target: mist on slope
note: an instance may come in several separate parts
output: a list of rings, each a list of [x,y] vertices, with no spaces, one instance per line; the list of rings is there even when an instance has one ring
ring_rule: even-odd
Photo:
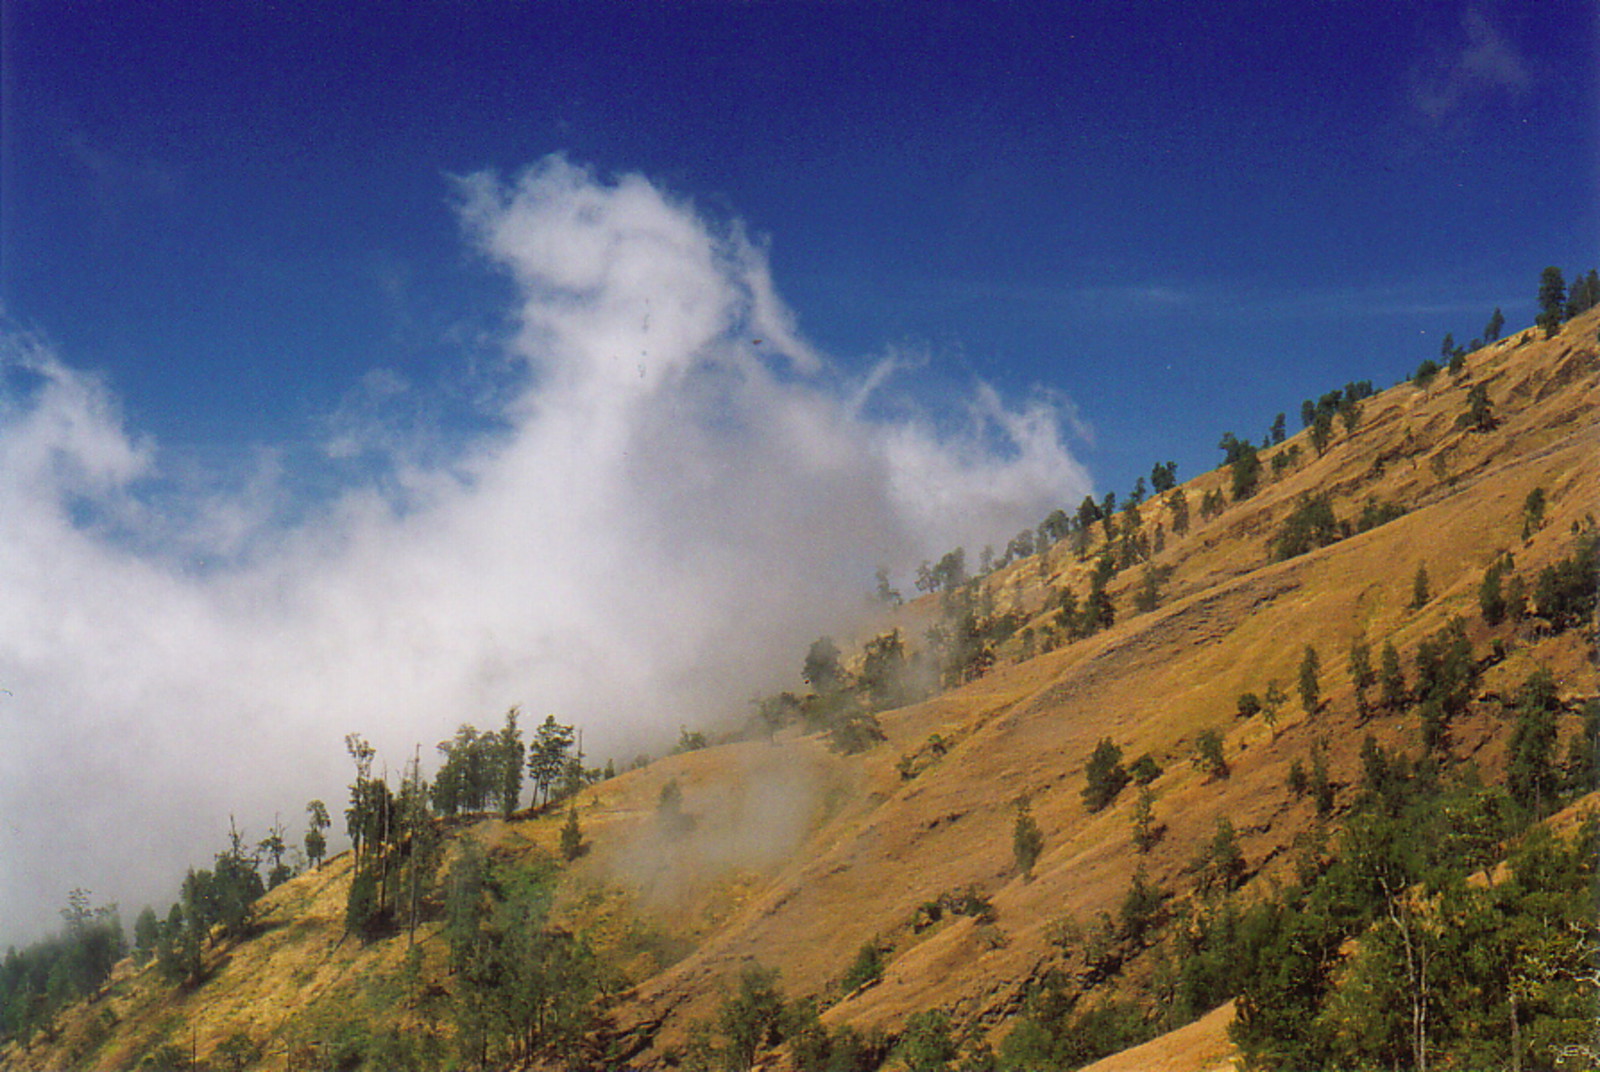
[[[981,385],[952,411],[932,415],[898,395],[892,359],[854,377],[811,350],[776,294],[763,251],[733,223],[714,223],[636,174],[609,181],[555,156],[509,181],[486,173],[460,180],[461,215],[470,243],[515,282],[515,332],[506,345],[524,375],[490,407],[501,431],[461,440],[445,460],[404,449],[405,436],[381,420],[341,425],[320,444],[328,459],[381,454],[386,476],[352,482],[327,501],[285,512],[297,492],[269,449],[248,475],[207,480],[176,473],[169,451],[125,423],[113,387],[31,335],[13,330],[0,339],[0,721],[0,943],[38,937],[75,885],[122,905],[125,922],[147,901],[162,907],[187,865],[205,866],[223,843],[230,814],[256,839],[279,812],[297,842],[306,799],[324,797],[337,817],[350,774],[341,738],[361,731],[394,769],[421,744],[426,770],[457,723],[495,724],[516,703],[530,724],[550,713],[583,727],[592,760],[659,746],[684,726],[743,711],[756,691],[793,685],[806,642],[859,614],[876,565],[907,566],[956,545],[998,541],[1085,493],[1088,481],[1063,444],[1061,407],[1044,397],[1015,408]]]

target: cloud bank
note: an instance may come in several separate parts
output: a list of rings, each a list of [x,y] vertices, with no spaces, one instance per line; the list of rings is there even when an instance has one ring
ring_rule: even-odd
[[[515,281],[518,300],[509,352],[526,374],[494,406],[500,431],[463,441],[448,459],[404,449],[405,436],[377,419],[329,422],[327,461],[381,454],[384,478],[359,480],[284,524],[289,487],[271,450],[248,479],[182,484],[160,446],[127,427],[110,386],[24,334],[6,334],[0,376],[0,761],[0,942],[32,938],[51,925],[69,887],[85,886],[131,913],[172,896],[184,866],[207,864],[233,816],[256,838],[279,812],[297,838],[304,802],[315,795],[342,809],[345,732],[366,733],[393,769],[420,743],[426,763],[458,722],[493,723],[512,704],[583,725],[591,757],[623,757],[742,708],[756,691],[793,685],[805,642],[858,614],[877,564],[907,566],[956,545],[996,542],[1084,494],[1089,480],[1062,443],[1060,406],[1044,398],[1013,407],[985,387],[937,417],[896,398],[889,364],[852,379],[810,348],[775,291],[763,250],[734,223],[713,223],[638,175],[606,180],[557,156],[508,181],[489,174],[461,179],[461,214],[470,242]],[[383,399],[412,389],[380,372],[366,386]]]

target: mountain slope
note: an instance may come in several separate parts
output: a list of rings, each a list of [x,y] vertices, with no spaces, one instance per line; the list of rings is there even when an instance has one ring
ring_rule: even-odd
[[[1506,699],[1536,666],[1550,668],[1569,710],[1600,692],[1587,627],[1552,633],[1533,620],[1486,625],[1477,606],[1483,572],[1506,551],[1529,582],[1594,528],[1599,479],[1597,309],[1547,340],[1528,330],[1472,354],[1461,376],[1440,375],[1427,389],[1405,383],[1366,399],[1353,432],[1340,425],[1320,458],[1304,433],[1264,452],[1262,488],[1178,535],[1170,507],[1154,498],[1140,508],[1145,532],[1163,526],[1165,541],[1149,565],[1166,572],[1155,610],[1131,611],[1142,569],[1124,569],[1108,586],[1118,617],[1114,627],[1034,655],[1018,633],[997,643],[994,668],[964,685],[879,716],[886,741],[860,755],[839,755],[797,729],[674,756],[583,790],[575,802],[589,851],[562,871],[555,917],[589,936],[621,978],[607,1007],[611,1052],[641,1066],[676,1062],[751,965],[775,969],[788,997],[816,996],[825,1023],[898,1034],[916,1012],[945,1008],[956,1025],[998,1046],[1023,1008],[1029,988],[1054,968],[1082,975],[1096,918],[1117,913],[1138,871],[1175,905],[1194,897],[1203,878],[1195,857],[1228,819],[1244,859],[1241,897],[1264,896],[1294,869],[1294,847],[1352,807],[1360,777],[1363,738],[1417,752],[1421,732],[1416,711],[1360,713],[1347,669],[1352,639],[1392,643],[1407,656],[1459,616],[1483,668],[1474,703],[1450,724],[1449,761],[1499,779],[1509,740]],[[0,1051],[5,1068],[129,1068],[164,1043],[220,1064],[217,1046],[238,1031],[266,1044],[259,1067],[278,1069],[323,1060],[345,1035],[358,1058],[394,1027],[449,1036],[442,1010],[453,988],[439,920],[421,926],[409,978],[405,934],[365,945],[342,933],[349,854],[268,894],[253,938],[213,950],[209,978],[184,993],[125,963],[99,997],[61,1014],[54,1038]],[[992,572],[978,583],[979,596],[1043,636],[1065,587],[1087,592],[1099,540],[1080,558],[1065,542]],[[1164,770],[1149,786],[1163,834],[1146,855],[1132,846],[1133,788],[1092,814],[1082,799],[1089,756],[1108,737],[1129,761],[1148,753]],[[1369,500],[1405,507],[1403,516],[1281,562],[1268,543],[1304,496],[1323,493],[1339,518],[1354,519]],[[1229,1056],[1226,1008],[1095,1068],[1211,1069]],[[557,857],[561,813],[460,828],[503,858]],[[1321,705],[1309,714],[1289,698],[1275,723],[1236,715],[1238,696],[1277,684],[1291,697],[1306,647],[1320,655]],[[1132,948],[1095,994],[1145,994],[1163,968],[1152,949]],[[1321,746],[1334,787],[1331,816],[1288,787],[1291,765],[1304,762]],[[1031,877],[1019,873],[1011,841],[1022,799],[1045,837]],[[866,943],[882,950],[882,979],[844,994],[838,983]],[[1220,733],[1230,774],[1214,778],[1191,761],[1205,732]],[[929,595],[897,612],[915,648],[939,608]],[[1496,424],[1485,431],[1459,425],[1472,386],[1485,387]],[[657,804],[668,781],[677,783],[693,828],[663,826]],[[1181,485],[1191,508],[1230,480],[1226,466]],[[1542,525],[1524,537],[1524,503],[1539,488],[1547,501]],[[993,911],[965,916],[957,906],[966,891]],[[1295,449],[1300,460],[1270,477],[1271,457]],[[1412,606],[1417,567],[1426,566],[1428,598]]]

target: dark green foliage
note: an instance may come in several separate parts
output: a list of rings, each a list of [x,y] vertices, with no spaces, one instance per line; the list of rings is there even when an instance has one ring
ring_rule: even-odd
[[[1172,513],[1172,527],[1174,533],[1181,536],[1187,533],[1190,526],[1189,509],[1187,498],[1182,488],[1176,488],[1168,496],[1166,501]]]
[[[1157,463],[1153,468],[1150,481],[1153,493],[1157,495],[1163,494],[1173,489],[1176,485],[1176,474],[1177,466],[1176,462],[1170,461],[1163,463]]]
[[[1142,786],[1148,785],[1159,777],[1163,772],[1162,768],[1149,753],[1144,753],[1127,769],[1130,775],[1136,783]]]
[[[1365,715],[1369,709],[1369,692],[1377,682],[1377,674],[1372,666],[1370,648],[1364,637],[1357,637],[1352,642],[1349,655],[1349,674],[1359,713]]]
[[[523,768],[526,750],[518,724],[519,710],[515,707],[508,709],[503,727],[499,735],[495,767],[499,775],[494,789],[498,799],[502,815],[508,817],[516,810],[519,804],[523,777]]]
[[[914,931],[920,932],[941,921],[946,914],[970,917],[984,923],[992,923],[996,917],[991,900],[980,892],[976,886],[968,886],[957,890],[945,891],[938,898],[919,904],[913,926]]]
[[[1518,828],[1517,812],[1504,791],[1466,778],[1446,784],[1433,761],[1387,753],[1370,738],[1362,748],[1362,785],[1353,812],[1331,853],[1315,847],[1298,868],[1299,882],[1247,911],[1230,930],[1229,962],[1236,969],[1237,1020],[1231,1032],[1250,1063],[1269,1069],[1418,1067],[1425,1061],[1446,1067],[1503,1068],[1517,1064],[1510,1047],[1520,1047],[1523,1067],[1542,1067],[1554,1038],[1571,1039],[1584,1017],[1570,1018],[1580,991],[1576,977],[1550,970],[1550,959],[1583,958],[1583,940],[1562,921],[1592,911],[1587,887],[1594,868],[1593,824],[1569,847],[1536,830],[1512,856],[1512,881],[1468,885],[1465,876],[1495,863]],[[1522,704],[1530,710],[1549,709],[1554,686],[1535,677],[1524,688]],[[1178,929],[1184,941],[1196,927]],[[1344,944],[1359,937],[1352,954]]]
[[[925,561],[916,571],[915,585],[919,591],[952,593],[968,581],[964,548],[957,548],[943,555],[931,568]]]
[[[1195,766],[1205,772],[1208,778],[1212,780],[1227,778],[1231,772],[1225,757],[1222,735],[1216,730],[1207,730],[1202,732],[1197,740],[1195,751],[1192,761]]]
[[[573,726],[558,723],[553,715],[548,715],[538,728],[527,749],[527,771],[533,786],[535,800],[547,804],[560,795],[562,789],[570,788],[568,775],[573,763],[572,753],[576,732]]]
[[[108,978],[114,965],[127,952],[124,934],[115,905],[91,908],[88,891],[76,888],[69,893],[67,906],[60,911],[65,927],[57,934],[19,950],[10,947],[0,965],[0,1042],[9,1037],[27,1046],[37,1032],[49,1029],[57,1011],[72,1001],[95,992]]]
[[[1212,840],[1202,849],[1195,868],[1200,877],[1200,887],[1203,893],[1210,894],[1231,892],[1243,882],[1246,874],[1246,865],[1232,822],[1225,817],[1217,819]]]
[[[432,786],[432,805],[444,816],[480,812],[502,802],[503,791],[510,777],[504,769],[504,762],[512,745],[499,734],[481,732],[469,724],[461,724],[451,740],[438,743],[437,748],[444,758]],[[522,746],[519,736],[515,741],[515,752],[520,767]],[[514,777],[520,792],[520,769]]]
[[[1541,668],[1528,677],[1519,690],[1515,710],[1515,719],[1507,761],[1507,787],[1513,799],[1536,815],[1543,815],[1554,802],[1560,781],[1560,773],[1557,766],[1557,718],[1561,710],[1554,679],[1547,669]]]
[[[1203,521],[1222,513],[1226,506],[1226,500],[1220,488],[1213,488],[1203,494],[1199,508],[1199,515]]]
[[[861,709],[853,706],[834,721],[828,732],[828,743],[833,750],[845,755],[852,755],[865,751],[887,739],[878,719],[872,712]]]
[[[1131,820],[1133,829],[1133,841],[1138,853],[1147,853],[1155,846],[1165,831],[1165,826],[1156,821],[1153,808],[1154,796],[1148,785],[1141,785]]]
[[[1542,487],[1536,487],[1529,492],[1524,501],[1522,516],[1522,538],[1526,541],[1544,525],[1547,496]]]
[[[597,1022],[595,1006],[605,974],[582,936],[550,926],[549,915],[554,896],[555,871],[547,863],[490,869],[475,842],[466,841],[454,862],[447,880],[445,936],[450,948],[457,1044],[463,1062],[520,1067],[545,1060],[570,1060]]]
[[[1430,599],[1430,586],[1425,561],[1418,565],[1413,577],[1412,593],[1408,608],[1414,610],[1424,607]]]
[[[1308,787],[1319,815],[1324,816],[1329,815],[1332,811],[1335,800],[1335,787],[1329,772],[1326,743],[1320,739],[1314,743],[1310,753],[1311,767],[1308,779]]]
[[[877,710],[886,710],[902,706],[908,698],[906,657],[900,631],[897,629],[869,640],[864,649],[862,665],[856,684],[870,706]]]
[[[1559,329],[1565,311],[1566,293],[1566,286],[1561,270],[1553,265],[1545,268],[1541,274],[1538,293],[1538,304],[1541,310],[1536,319],[1535,324],[1543,329],[1547,338],[1554,336]]]
[[[1084,803],[1090,812],[1098,812],[1111,803],[1128,783],[1130,777],[1122,764],[1122,750],[1108,738],[1103,738],[1097,745],[1086,766],[1086,784],[1082,792]]]
[[[313,800],[307,803],[308,824],[304,840],[307,859],[313,868],[320,868],[326,849],[326,839],[323,832],[331,825],[326,806],[321,800]]]
[[[1135,872],[1119,908],[1119,927],[1122,938],[1135,948],[1142,948],[1164,919],[1166,893],[1150,881],[1142,865]]]
[[[584,851],[583,839],[576,806],[568,809],[567,819],[563,825],[560,836],[560,848],[563,858],[569,862],[576,860]]]
[[[216,1047],[215,1054],[225,1067],[236,1072],[242,1072],[260,1060],[263,1054],[262,1045],[243,1032],[235,1032]]]
[[[1595,269],[1591,268],[1586,276],[1575,272],[1565,308],[1565,315],[1568,320],[1600,304],[1600,273]]]
[[[1496,307],[1483,332],[1483,337],[1486,342],[1492,342],[1498,340],[1505,324],[1505,318],[1500,308]]]
[[[1014,858],[1019,870],[1025,878],[1031,878],[1033,869],[1044,847],[1043,833],[1032,815],[1028,800],[1025,796],[1018,804],[1014,823],[1012,844]]]
[[[132,951],[135,964],[141,966],[147,963],[155,956],[160,939],[161,924],[152,907],[146,906],[136,918],[134,929],[134,943]]]
[[[1493,626],[1499,624],[1506,618],[1508,607],[1504,589],[1503,578],[1512,570],[1513,562],[1509,555],[1500,555],[1485,571],[1478,589],[1478,600],[1481,613],[1486,624]]]
[[[846,676],[841,663],[841,652],[831,637],[824,636],[812,643],[803,662],[802,678],[816,694],[825,696],[840,691],[845,685]]]
[[[1405,515],[1405,509],[1397,504],[1379,501],[1374,497],[1367,497],[1357,518],[1355,529],[1357,533],[1363,533]]]
[[[1133,601],[1136,612],[1147,613],[1155,609],[1158,604],[1160,593],[1160,587],[1166,571],[1147,564],[1142,572],[1139,584],[1135,591]]]
[[[724,1067],[730,1072],[743,1072],[753,1065],[758,1054],[764,1049],[778,1044],[783,1040],[784,1002],[777,988],[778,971],[762,968],[758,965],[748,965],[742,971],[737,992],[724,1001],[718,1012],[718,1025],[725,1040]]]
[[[1585,624],[1593,618],[1600,592],[1597,588],[1597,566],[1600,562],[1600,542],[1592,532],[1581,537],[1573,554],[1541,570],[1534,585],[1534,613],[1546,621],[1557,632]]]
[[[1470,388],[1467,397],[1467,411],[1458,418],[1457,426],[1480,432],[1490,432],[1498,425],[1485,385],[1480,383]]]
[[[855,958],[840,979],[840,989],[847,994],[865,986],[873,985],[882,979],[884,968],[884,951],[876,941],[868,941],[861,946]]]
[[[1380,691],[1380,702],[1385,709],[1392,712],[1402,710],[1409,702],[1410,696],[1399,655],[1397,650],[1391,641],[1386,640],[1380,654],[1380,662],[1378,674],[1378,683]]]
[[[1465,712],[1476,690],[1481,670],[1474,658],[1463,620],[1456,617],[1442,630],[1419,643],[1415,659],[1417,670],[1415,697],[1424,710],[1424,733],[1430,749],[1442,745],[1449,720]]]
[[[1320,704],[1320,662],[1314,647],[1306,644],[1298,673],[1298,690],[1303,710],[1308,715],[1314,715]]]
[[[1425,359],[1419,365],[1412,377],[1412,381],[1417,387],[1427,388],[1439,371],[1439,365],[1431,359]]]
[[[1104,1000],[1088,1006],[1066,975],[1055,971],[1029,989],[1019,1023],[1000,1045],[999,1067],[1007,1072],[1067,1072],[1144,1041],[1155,1033],[1134,1004]]]
[[[1275,416],[1265,441],[1271,445],[1275,446],[1283,443],[1286,437],[1286,415],[1281,412]]]
[[[1301,493],[1293,510],[1280,527],[1272,542],[1273,558],[1282,561],[1337,542],[1344,533],[1327,494]]]
[[[894,1059],[904,1064],[908,1072],[944,1072],[958,1056],[958,1050],[952,1035],[949,1015],[944,1009],[931,1009],[912,1014],[908,1019],[901,1037],[893,1052]]]
[[[1257,490],[1261,466],[1257,450],[1248,439],[1239,440],[1231,433],[1226,433],[1219,443],[1219,449],[1224,451],[1230,471],[1231,499],[1235,502],[1248,498]]]

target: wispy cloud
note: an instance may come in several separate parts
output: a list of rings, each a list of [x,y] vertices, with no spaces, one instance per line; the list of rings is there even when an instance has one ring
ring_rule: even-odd
[[[896,388],[892,364],[860,382],[836,371],[800,337],[769,276],[765,254],[734,226],[716,227],[639,175],[609,181],[556,157],[509,181],[485,173],[461,180],[462,214],[473,245],[517,282],[513,352],[528,373],[495,407],[495,431],[441,452],[410,449],[409,383],[376,373],[325,424],[325,459],[382,458],[384,479],[360,478],[289,526],[293,452],[266,452],[246,476],[224,482],[175,475],[161,446],[127,427],[109,385],[14,332],[7,337],[0,397],[0,686],[0,915],[12,937],[48,926],[66,889],[82,884],[129,907],[170,894],[183,866],[218,848],[230,812],[257,834],[278,810],[293,823],[308,797],[337,797],[345,780],[342,734],[366,732],[392,764],[446,736],[460,720],[493,721],[512,703],[583,724],[594,755],[656,747],[678,728],[742,710],[755,690],[790,685],[807,641],[858,614],[874,568],[996,539],[1083,495],[1089,481],[1062,443],[1063,405],[1045,396],[1015,407],[987,388],[942,421],[911,403],[870,404]]]
[[[1489,93],[1521,94],[1532,82],[1531,67],[1512,42],[1505,37],[1481,8],[1472,5],[1462,16],[1463,40],[1456,41],[1432,59],[1417,66],[1411,71],[1410,100],[1415,111],[1430,122],[1443,122]]]

